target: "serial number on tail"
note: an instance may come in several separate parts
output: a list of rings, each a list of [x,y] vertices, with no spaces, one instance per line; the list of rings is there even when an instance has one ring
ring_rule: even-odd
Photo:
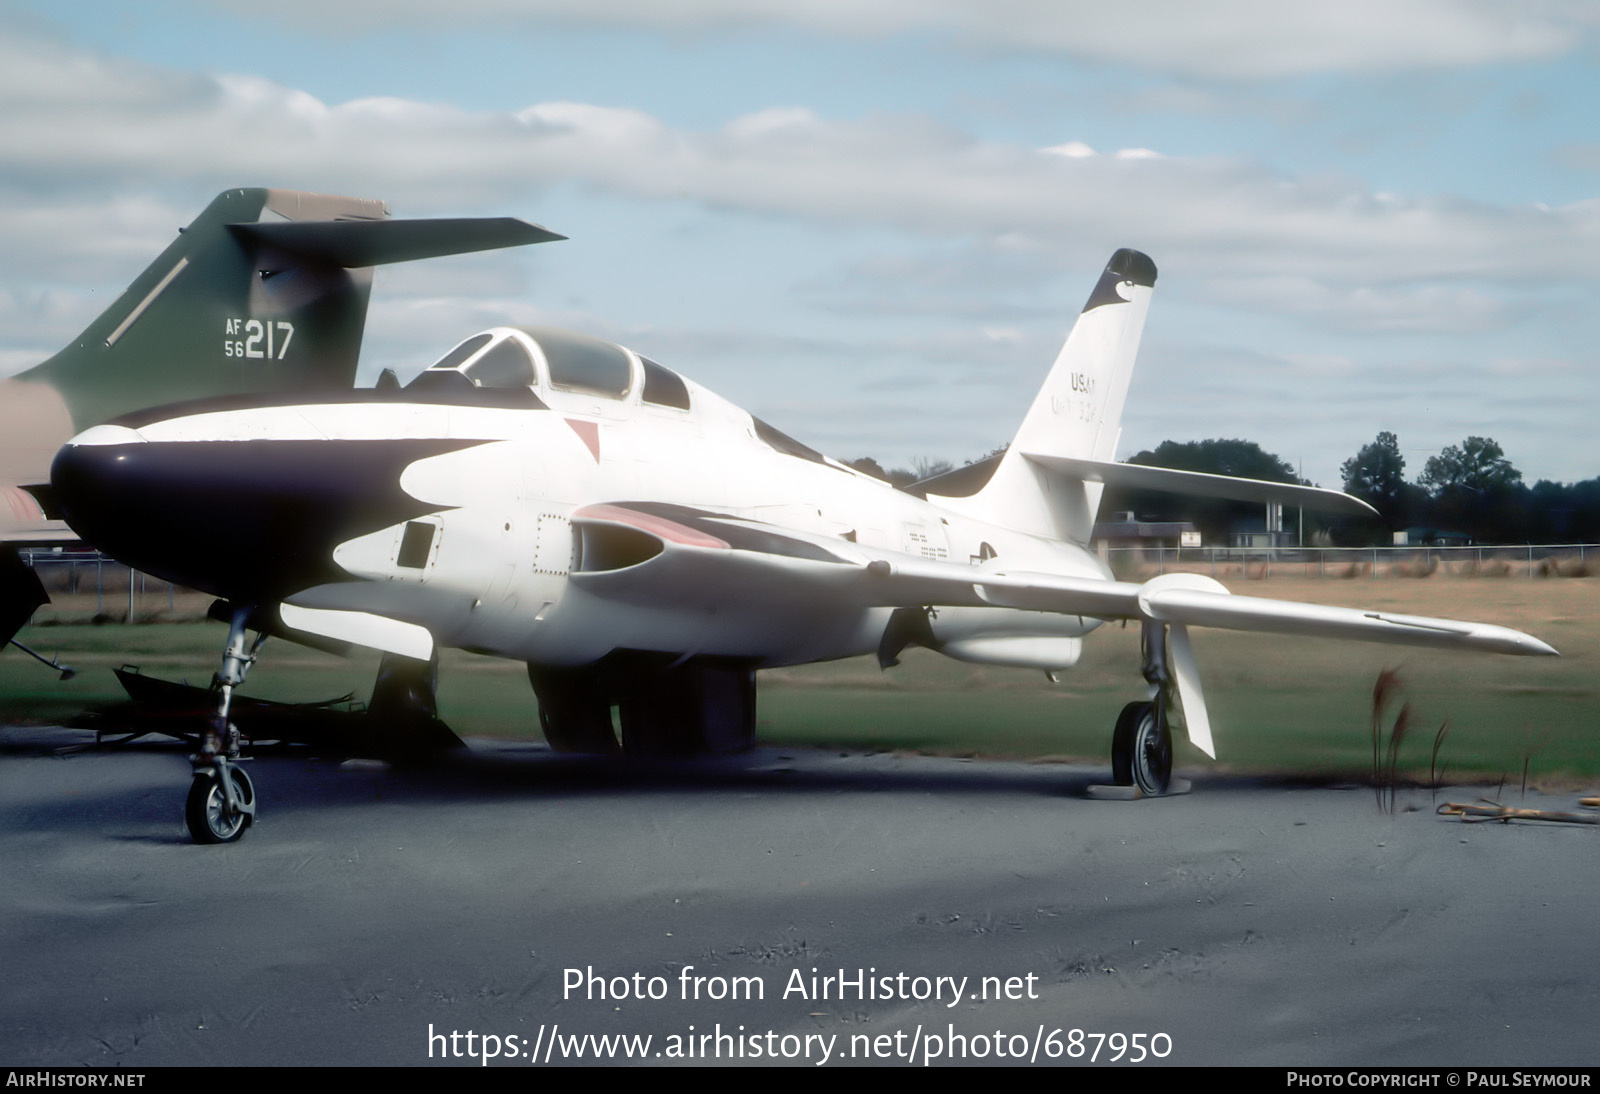
[[[286,321],[263,321],[255,319],[227,318],[225,322],[224,353],[225,357],[281,360],[285,358],[294,334],[294,325]]]

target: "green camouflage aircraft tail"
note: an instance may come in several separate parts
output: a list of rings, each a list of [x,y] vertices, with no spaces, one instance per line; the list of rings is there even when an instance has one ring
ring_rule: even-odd
[[[68,347],[16,379],[47,384],[61,394],[76,431],[129,411],[197,397],[285,390],[349,388],[355,376],[371,284],[371,265],[562,238],[514,219],[389,221],[382,202],[257,187],[224,192]]]

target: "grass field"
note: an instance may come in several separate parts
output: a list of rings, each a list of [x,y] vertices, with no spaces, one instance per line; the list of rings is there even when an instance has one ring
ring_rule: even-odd
[[[1399,755],[1401,771],[1426,780],[1437,728],[1449,722],[1438,757],[1449,775],[1521,781],[1525,762],[1532,782],[1585,782],[1600,778],[1600,580],[1577,578],[1451,578],[1437,575],[1426,579],[1328,580],[1297,578],[1227,582],[1239,594],[1481,620],[1528,630],[1561,650],[1562,659],[1473,655],[1197,630],[1195,640],[1222,766],[1238,770],[1364,777],[1372,768],[1371,724],[1373,683],[1384,668],[1398,669],[1413,716]],[[1107,762],[1111,728],[1123,703],[1141,695],[1137,628],[1109,625],[1087,639],[1083,661],[1053,685],[1037,672],[969,666],[914,649],[888,673],[866,659],[769,671],[761,676],[759,738],[767,743],[1035,758],[1076,758]],[[217,623],[32,625],[19,637],[48,655],[57,650],[80,674],[66,683],[13,649],[0,659],[0,697],[8,721],[56,722],[89,706],[122,698],[109,668],[132,662],[151,675],[205,682],[217,664],[225,630]],[[522,665],[447,650],[441,669],[440,712],[462,736],[536,736],[532,693]],[[244,691],[261,697],[305,701],[351,693],[365,700],[376,670],[376,655],[346,660],[271,641]],[[1197,768],[1212,762],[1180,741],[1178,767]],[[68,620],[87,617],[66,604],[55,613]]]

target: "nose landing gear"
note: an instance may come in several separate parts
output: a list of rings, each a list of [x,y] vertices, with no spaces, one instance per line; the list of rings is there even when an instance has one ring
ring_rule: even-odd
[[[221,669],[216,678],[216,708],[208,722],[200,752],[191,758],[194,776],[185,806],[185,822],[194,841],[205,845],[237,841],[256,818],[256,798],[253,783],[240,765],[239,729],[228,719],[233,690],[242,683],[267,636],[263,633],[246,647],[246,622],[252,609],[235,605],[231,614],[229,635]]]

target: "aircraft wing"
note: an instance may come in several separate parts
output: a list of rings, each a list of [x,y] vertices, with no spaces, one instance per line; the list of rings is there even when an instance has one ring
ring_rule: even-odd
[[[583,544],[574,583],[597,595],[657,604],[795,598],[879,606],[990,606],[1059,613],[1101,619],[1150,620],[1167,624],[1523,655],[1555,655],[1555,649],[1531,635],[1496,625],[1234,595],[1210,577],[1173,573],[1140,583],[1036,573],[1015,573],[914,557],[797,530],[673,506],[624,504],[583,507],[572,514]]]
[[[1558,652],[1542,641],[1524,633],[1498,625],[1231,595],[1223,585],[1202,575],[1170,574],[1140,584],[1039,574],[979,573],[954,574],[947,571],[971,568],[912,560],[908,563],[885,562],[877,570],[884,579],[923,592],[935,592],[938,584],[949,583],[955,602],[965,603],[966,589],[972,589],[983,603],[994,606],[1082,615],[1105,619],[1149,620],[1169,624],[1430,647],[1469,649],[1517,655],[1554,655]]]

